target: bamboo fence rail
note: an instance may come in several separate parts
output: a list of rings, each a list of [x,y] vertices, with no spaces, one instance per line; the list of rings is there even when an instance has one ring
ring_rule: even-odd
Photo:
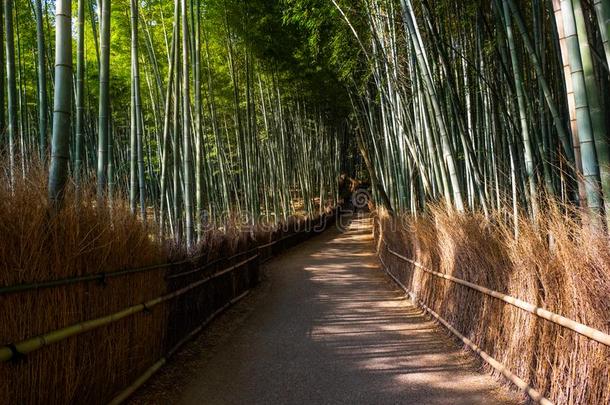
[[[25,355],[48,345],[64,340],[68,338],[118,321],[122,319],[151,308],[161,303],[181,295],[220,276],[237,269],[259,257],[258,253],[249,258],[186,286],[176,291],[124,309],[109,315],[82,322],[37,336],[15,343],[8,344],[0,347],[0,363]],[[167,267],[194,260],[190,259],[178,262],[120,271],[104,274],[96,274],[87,279],[80,277],[59,280],[52,282],[14,286],[19,287],[12,290],[8,286],[0,292],[19,292],[38,288],[42,285],[48,287],[72,284],[77,282],[104,279],[99,276],[111,277]],[[254,251],[273,246],[278,243],[301,234],[297,232],[268,243],[228,257],[215,260],[195,269],[168,276],[167,279],[173,279],[197,273],[221,261],[227,261]]]
[[[0,362],[8,361],[35,351],[51,344],[59,342],[68,338],[118,321],[122,319],[150,309],[155,306],[169,300],[184,294],[206,283],[215,278],[241,267],[259,257],[258,253],[236,264],[188,285],[171,293],[163,295],[139,304],[128,307],[120,311],[101,317],[82,322],[37,336],[15,343],[10,344],[0,347]]]
[[[503,301],[530,313],[580,334],[602,344],[610,347],[610,336],[602,331],[588,326],[565,317],[534,305],[519,299],[458,278],[429,269],[419,263],[404,256],[392,250],[383,237],[381,239],[389,253],[402,260],[412,264],[417,267],[426,272],[433,275],[473,289],[487,295]]]
[[[8,295],[27,293],[37,294],[38,290],[89,282],[98,282],[103,285],[108,278],[117,277],[185,265],[161,277],[177,290],[161,291],[157,292],[158,296],[152,299],[144,298],[138,303],[128,302],[124,308],[116,307],[105,314],[97,314],[86,320],[76,319],[66,326],[56,325],[56,329],[33,336],[18,337],[19,341],[4,341],[0,346],[0,364],[12,363],[17,367],[27,355],[43,348],[102,328],[126,319],[132,319],[135,314],[145,313],[165,302],[180,302],[176,298],[197,291],[205,285],[211,286],[212,280],[216,278],[219,288],[227,289],[220,299],[207,309],[204,317],[197,319],[194,325],[190,325],[172,341],[169,349],[163,349],[157,354],[137,372],[137,378],[126,381],[129,386],[125,389],[125,382],[113,388],[111,398],[105,397],[104,401],[111,399],[113,403],[119,403],[126,399],[167,362],[185,343],[196,335],[220,313],[247,295],[258,278],[258,267],[280,251],[288,248],[318,233],[318,225],[332,223],[338,213],[337,209],[307,221],[312,227],[302,227],[278,229],[279,233],[274,232],[273,238],[278,238],[246,250],[199,265],[198,261],[205,260],[205,254],[178,261],[136,268],[78,276],[54,280],[0,287],[0,299]],[[176,286],[172,281],[185,278],[188,284]],[[182,321],[177,319],[177,328],[182,328]],[[244,274],[236,274],[237,269],[244,269]],[[207,268],[211,271],[198,275]],[[294,242],[282,243],[294,238]],[[243,285],[244,279],[248,285]]]
[[[436,319],[477,354],[492,367],[503,375],[508,380],[525,392],[533,400],[543,405],[553,405],[553,402],[546,398],[539,392],[530,386],[522,379],[510,371],[501,363],[484,351],[472,341],[463,335],[448,322],[429,307],[422,301],[390,272],[380,255],[379,257],[383,266],[384,271],[400,286],[411,299],[414,302]]]
[[[86,275],[32,283],[27,283],[0,287],[0,296],[4,295],[48,288],[64,286],[84,282],[89,282],[93,281],[102,282],[110,278],[118,277],[167,268],[189,263],[194,263],[206,255],[198,255],[174,262],[161,263],[154,265],[108,272],[103,272]],[[300,234],[297,232],[283,237],[265,244],[257,246],[251,249],[237,253],[229,257],[223,257],[216,259],[190,271],[167,276],[166,279],[173,279],[192,274],[206,269],[221,262],[230,260],[247,254],[257,250],[269,247]]]
[[[120,404],[130,397],[135,392],[159,370],[162,366],[166,364],[170,357],[178,351],[180,347],[191,339],[200,332],[218,315],[229,307],[248,295],[250,291],[248,290],[228,302],[205,319],[205,321],[199,326],[189,333],[168,351],[166,355],[161,358],[150,367],[128,387],[122,391],[109,402],[109,405],[116,405]]]
[[[22,292],[33,290],[63,286],[82,282],[95,281],[102,282],[109,278],[117,277],[166,268],[196,261],[204,255],[200,255],[175,262],[171,262],[136,268],[121,270],[110,272],[104,272],[87,275],[66,278],[33,283],[22,284],[0,287],[0,295]],[[206,264],[208,267],[223,260],[227,260],[225,257]],[[237,255],[243,254],[243,251]]]
[[[118,405],[124,402],[158,371],[163,365],[167,363],[168,359],[176,353],[182,345],[194,337],[219,314],[249,294],[250,289],[240,295],[232,299],[224,305],[207,317],[204,322],[185,336],[168,351],[166,355],[161,358],[151,366],[130,385],[114,397],[109,403],[109,405]],[[284,236],[278,239],[232,256],[233,257],[245,254],[254,250],[259,251],[296,236],[302,235],[304,232],[297,232]],[[214,274],[213,277],[217,277],[243,265],[242,262]],[[188,275],[194,273],[197,269],[194,271],[189,271],[177,274],[176,276]],[[322,216],[317,221],[324,221],[327,216]],[[268,255],[263,261],[270,259],[272,255]]]
[[[175,291],[132,306],[127,307],[111,314],[81,322],[20,341],[7,344],[0,346],[0,363],[15,360],[44,347],[83,333],[108,325],[141,312],[147,311],[160,304],[182,295],[219,277],[240,268],[261,257],[262,250],[292,238],[309,233],[305,230],[292,232],[275,240],[235,254],[231,256],[219,258],[196,268],[166,276],[165,280],[171,280],[195,274],[221,262],[227,262],[239,257],[255,252],[257,253],[248,258],[187,285]],[[103,282],[108,278],[161,269],[188,263],[194,263],[205,255],[200,255],[183,260],[137,268],[67,278],[33,283],[1,287],[0,296],[8,294],[18,293],[47,288],[63,286],[82,282],[97,281]],[[244,297],[250,291],[249,290],[232,299],[212,314],[199,326],[190,332],[142,375],[129,387],[116,397],[113,401],[121,400],[126,398],[156,372],[184,343],[196,334],[217,315],[229,306]],[[335,216],[336,212],[321,216],[314,221],[324,221]],[[272,254],[265,254],[263,260],[271,258]]]
[[[398,259],[434,276],[466,287],[509,304],[519,309],[579,334],[605,346],[610,347],[610,335],[604,332],[545,309],[536,306],[530,303],[514,297],[453,276],[429,269],[420,263],[405,256],[392,249],[382,233],[379,233],[378,238],[383,245],[382,249]],[[508,380],[530,396],[534,401],[546,405],[553,404],[550,400],[541,395],[538,391],[530,386],[522,379],[511,372],[501,363],[484,351],[471,340],[463,335],[448,322],[423,302],[415,293],[410,291],[390,270],[379,253],[379,258],[383,266],[384,271],[404,290],[413,301],[448,329],[493,368],[499,372]]]

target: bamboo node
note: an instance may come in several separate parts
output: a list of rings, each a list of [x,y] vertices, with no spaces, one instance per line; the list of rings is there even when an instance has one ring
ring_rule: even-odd
[[[14,343],[10,343],[5,346],[5,347],[10,350],[11,353],[10,362],[15,363],[19,363],[25,360],[26,355],[18,350],[15,344]]]

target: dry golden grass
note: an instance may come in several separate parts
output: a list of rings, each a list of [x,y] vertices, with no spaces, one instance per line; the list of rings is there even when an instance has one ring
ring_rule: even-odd
[[[149,230],[131,215],[124,201],[114,200],[112,213],[106,209],[98,209],[89,203],[75,204],[74,188],[68,187],[65,205],[52,215],[47,198],[45,170],[35,167],[11,189],[6,178],[0,178],[0,286],[46,281],[161,263],[167,260],[166,248],[149,237]],[[138,323],[126,320],[45,348],[14,362],[0,364],[0,403],[41,403],[98,402],[118,385],[125,384],[142,370],[141,360],[160,355],[162,337],[151,334],[147,330],[159,330],[164,326],[165,311],[161,309]],[[91,282],[5,295],[1,296],[0,344],[15,342],[92,318],[100,317],[162,294],[166,291],[163,270],[109,279],[106,284]],[[95,201],[90,192],[83,192],[82,201]],[[144,337],[150,341],[148,345],[131,345]],[[92,387],[91,382],[96,380],[107,383]]]
[[[610,249],[608,235],[581,225],[578,213],[550,201],[545,204],[544,216],[535,227],[527,218],[519,218],[520,236],[515,238],[512,226],[494,218],[488,221],[480,214],[456,214],[435,206],[425,218],[413,219],[408,217],[396,218],[380,213],[376,236],[381,233],[392,249],[430,268],[518,298],[608,333],[610,329]],[[486,295],[432,275],[402,261],[388,253],[379,242],[379,253],[395,275],[423,301],[478,345],[543,394],[558,404],[610,404],[610,348]]]
[[[132,382],[187,334],[198,326],[213,312],[257,282],[258,262],[253,262],[245,268],[225,275],[151,310],[40,349],[18,360],[0,364],[0,404],[24,404],[105,403]],[[146,266],[187,257],[185,250],[156,240],[157,230],[145,226],[131,214],[125,201],[117,199],[112,202],[112,210],[95,208],[93,191],[83,190],[80,205],[75,203],[74,189],[70,186],[66,193],[64,206],[52,216],[46,193],[46,170],[34,168],[10,190],[7,179],[0,175],[0,286],[9,286]],[[0,345],[8,344],[84,321],[107,315],[171,292],[218,270],[244,260],[247,256],[222,261],[198,273],[175,279],[166,279],[167,275],[193,269],[282,237],[293,230],[280,224],[274,227],[229,228],[224,231],[209,230],[190,253],[195,259],[186,264],[107,279],[106,283],[88,282],[37,290],[0,295]],[[267,256],[281,249],[283,243],[260,251],[262,255]],[[304,219],[290,221],[302,223]]]

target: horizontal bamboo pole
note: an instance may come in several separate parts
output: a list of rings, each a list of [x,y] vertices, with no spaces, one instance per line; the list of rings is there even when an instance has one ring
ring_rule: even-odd
[[[29,291],[62,286],[83,282],[94,281],[100,281],[110,278],[162,269],[187,263],[199,260],[204,255],[200,255],[175,262],[170,262],[137,268],[127,269],[110,272],[104,272],[81,276],[60,279],[33,283],[21,284],[10,286],[0,287],[0,295]],[[211,262],[209,265],[215,264]]]
[[[110,401],[109,405],[117,405],[122,403],[126,400],[160,369],[177,350],[185,343],[194,337],[218,315],[231,305],[245,297],[251,291],[249,290],[238,296],[233,299],[209,316],[202,324],[192,331],[182,339],[163,357],[156,362],[129,386]],[[266,244],[257,246],[255,249],[263,249],[274,245],[285,240],[301,234],[298,232],[286,236]],[[238,264],[215,274],[215,276],[219,276],[231,270],[240,264]],[[193,271],[181,273],[181,275],[189,274]]]
[[[383,270],[400,286],[411,299],[414,302],[436,319],[492,367],[499,372],[508,380],[528,395],[533,400],[543,405],[553,405],[553,402],[546,398],[540,393],[529,385],[522,379],[510,371],[501,363],[484,351],[473,342],[462,334],[443,318],[430,308],[403,284],[389,271],[383,259],[379,256],[383,266]]]
[[[166,276],[166,280],[172,279],[179,278],[196,273],[200,272],[214,265],[224,261],[229,261],[237,257],[243,256],[258,250],[259,246],[246,251],[240,252],[226,258],[220,258],[201,266],[194,269]]]
[[[0,362],[4,362],[29,353],[48,345],[111,323],[149,309],[154,306],[183,294],[209,281],[244,265],[260,256],[260,250],[301,234],[303,232],[295,232],[274,241],[234,255],[227,258],[220,258],[192,271],[180,273],[170,278],[175,278],[203,270],[221,261],[226,261],[251,252],[257,250],[257,254],[243,261],[174,292],[125,309],[110,315],[83,322],[16,343],[0,347]],[[123,270],[110,273],[103,273],[32,284],[4,287],[0,288],[0,294],[24,291],[70,284],[85,281],[104,280],[105,278],[134,273],[196,261],[204,255],[199,256],[181,261],[150,266],[143,268]],[[127,388],[114,398],[112,403],[119,403],[125,400],[159,370],[176,351],[186,342],[202,330],[212,319],[229,306],[246,296],[250,290],[233,299],[216,311],[199,326],[182,339],[160,359],[148,369]],[[324,214],[317,220],[322,220],[328,215]]]
[[[278,243],[279,240],[274,240],[276,241],[272,241],[266,244],[259,246],[260,249],[266,248],[274,245],[277,243]]]
[[[151,308],[161,303],[182,295],[195,288],[206,283],[211,280],[239,267],[257,258],[258,254],[253,255],[253,256],[215,274],[211,275],[173,292],[127,308],[115,313],[102,317],[82,322],[22,341],[11,345],[7,345],[0,347],[0,362],[4,362],[12,359],[19,355],[25,355],[41,348],[79,334],[110,324],[114,323],[122,319]]]
[[[392,250],[383,237],[381,239],[391,254],[402,260],[414,265],[428,273],[451,281],[470,288],[503,301],[523,310],[580,334],[597,342],[610,347],[610,336],[602,331],[588,326],[565,317],[516,298],[458,278],[429,269],[419,263],[404,256]]]
[[[269,247],[300,234],[301,233],[294,233],[271,242],[263,245],[260,245],[247,251],[241,252],[227,258],[221,258],[209,263],[207,263],[203,266],[194,269],[179,273],[167,276],[166,279],[173,279],[193,274],[199,272],[208,268],[214,264],[216,264],[221,261],[226,261],[231,260],[236,257],[242,256],[251,252]]]
[[[0,295],[36,290],[73,284],[90,281],[102,281],[109,278],[132,274],[170,267],[174,265],[182,264],[187,262],[187,259],[185,261],[166,263],[144,267],[117,271],[105,273],[98,273],[87,275],[39,282],[0,287]]]
[[[156,362],[150,367],[128,387],[121,392],[109,402],[109,405],[116,405],[120,404],[126,400],[154,375],[162,366],[166,364],[170,357],[178,351],[182,345],[190,340],[201,331],[218,315],[229,307],[243,298],[251,292],[248,290],[231,300],[205,319],[204,322],[188,334],[169,350],[167,354]]]
[[[80,276],[59,279],[32,283],[27,283],[8,286],[0,286],[0,296],[3,295],[63,286],[85,282],[96,281],[101,282],[107,279],[117,277],[166,268],[194,262],[205,256],[202,254],[197,256],[174,262],[170,262],[136,268],[120,270],[111,272],[104,272]],[[237,253],[227,258],[223,257],[214,260],[188,273],[180,274],[186,275],[198,272],[206,269],[220,262],[230,260],[236,257],[250,253],[258,249],[262,249],[268,247],[295,236],[302,234],[297,232],[263,245],[257,246],[249,250]],[[181,275],[169,275],[168,279],[178,278]]]
[[[296,232],[289,235],[284,236],[276,240],[270,242],[266,244],[258,246],[259,249],[261,249],[272,246],[278,243],[296,236],[298,235],[302,235],[304,233],[300,232]]]
[[[4,362],[12,359],[19,355],[23,355],[39,349],[42,347],[117,321],[149,308],[174,297],[182,294],[212,279],[235,269],[259,256],[259,253],[237,264],[196,282],[175,292],[125,309],[110,315],[79,323],[63,328],[16,343],[0,347],[0,362]],[[114,277],[162,268],[194,261],[204,256],[200,255],[196,257],[174,262],[138,268],[71,278],[31,284],[25,284],[0,288],[0,295],[4,294],[65,285],[86,281],[104,280],[105,278]],[[225,261],[275,244],[301,234],[296,232],[266,244],[234,255],[228,258],[220,258],[199,268],[167,277],[171,279],[189,275],[209,267],[221,261]]]

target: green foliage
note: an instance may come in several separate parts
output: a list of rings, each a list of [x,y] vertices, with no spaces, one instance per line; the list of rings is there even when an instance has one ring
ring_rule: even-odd
[[[285,6],[284,21],[298,29],[307,46],[306,53],[309,59],[304,62],[322,66],[334,73],[337,78],[350,86],[353,80],[357,81],[366,71],[366,67],[363,63],[364,58],[360,47],[349,26],[332,2],[325,0],[307,0],[303,1],[291,0],[281,0]],[[349,20],[361,37],[365,38],[368,27],[365,20],[355,10],[362,8],[361,1],[337,3],[348,16]]]

